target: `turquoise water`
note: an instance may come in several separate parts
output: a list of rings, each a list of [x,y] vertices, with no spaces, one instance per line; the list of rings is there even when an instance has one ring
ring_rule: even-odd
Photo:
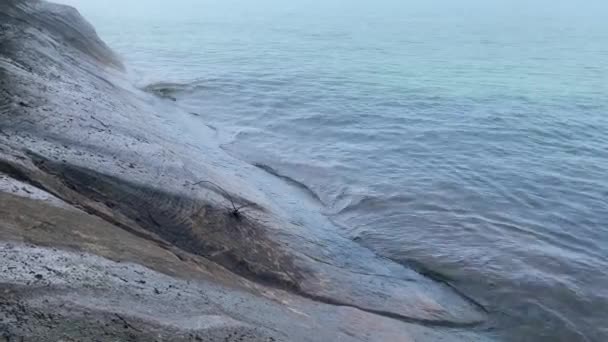
[[[601,1],[415,1],[265,0],[253,2],[238,0],[116,1],[70,0],[96,27],[102,38],[124,58],[136,83],[143,87],[152,84],[176,98],[176,105],[199,116],[202,124],[217,126],[219,141],[229,153],[289,178],[311,190],[294,189],[312,195],[346,235],[391,259],[440,274],[486,307],[493,318],[490,328],[507,341],[607,341],[608,333],[608,91],[608,3]]]

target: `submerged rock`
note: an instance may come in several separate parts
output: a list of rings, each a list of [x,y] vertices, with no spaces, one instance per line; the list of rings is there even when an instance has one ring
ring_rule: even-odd
[[[0,282],[6,290],[0,305],[1,325],[13,335],[55,342],[59,338],[89,339],[106,334],[112,338],[147,341],[156,339],[185,340],[326,341],[386,341],[487,340],[476,331],[487,320],[483,309],[448,286],[381,257],[340,235],[312,204],[290,196],[290,183],[226,154],[213,139],[215,133],[184,112],[132,86],[122,73],[122,64],[74,9],[41,1],[27,0],[0,3],[0,211]],[[238,216],[230,209],[245,206]]]

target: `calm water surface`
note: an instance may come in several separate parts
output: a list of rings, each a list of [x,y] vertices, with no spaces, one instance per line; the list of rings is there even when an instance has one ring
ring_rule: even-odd
[[[455,1],[227,0],[123,1],[63,0],[74,4],[93,22],[102,37],[123,56],[141,87],[155,83],[177,99],[177,105],[200,115],[201,123],[217,126],[219,139],[227,151],[253,164],[263,165],[310,188],[342,232],[390,259],[439,273],[486,306],[494,320],[491,324],[506,341],[608,341],[608,20],[607,1],[506,1]]]

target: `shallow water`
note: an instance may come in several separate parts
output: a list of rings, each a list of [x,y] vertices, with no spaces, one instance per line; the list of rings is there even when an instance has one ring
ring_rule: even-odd
[[[386,0],[372,2],[350,1],[194,1],[117,1],[70,0],[96,27],[101,37],[123,57],[140,87],[151,85],[200,119],[201,127],[212,124],[225,150],[286,179],[297,191],[318,201],[344,234],[387,257],[446,278],[490,310],[497,330],[510,341],[608,341],[608,227],[608,178],[608,25],[604,22],[608,7],[604,2],[546,1],[433,1],[422,3]]]

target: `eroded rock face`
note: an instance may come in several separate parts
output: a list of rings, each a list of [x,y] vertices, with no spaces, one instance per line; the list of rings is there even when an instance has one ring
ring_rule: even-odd
[[[434,340],[446,337],[444,329],[450,328],[450,341],[483,339],[467,331],[485,323],[484,308],[444,284],[433,281],[405,267],[375,256],[372,252],[340,236],[329,221],[320,214],[317,206],[291,195],[291,185],[269,173],[225,154],[213,140],[213,134],[205,125],[167,103],[133,88],[121,73],[122,64],[74,9],[39,1],[13,1],[0,3],[0,173],[4,179],[0,191],[13,195],[1,195],[0,235],[4,241],[29,241],[39,245],[87,251],[85,264],[104,264],[101,268],[91,266],[89,280],[119,267],[91,255],[96,254],[115,260],[135,262],[166,284],[188,278],[233,288],[250,309],[234,310],[225,319],[221,314],[230,304],[227,300],[221,308],[198,321],[168,314],[159,309],[158,315],[140,316],[155,298],[119,281],[100,286],[104,296],[118,303],[127,291],[129,306],[142,311],[124,313],[161,330],[175,320],[194,323],[201,321],[244,322],[244,331],[258,324],[267,328],[251,334],[255,339],[334,340],[337,335],[346,340]],[[105,317],[113,312],[110,302],[84,305],[93,295],[87,281],[77,281],[70,275],[39,274],[48,280],[53,301],[68,301],[55,293],[66,291],[75,295],[74,307]],[[9,285],[16,298],[6,306],[46,307],[33,299],[46,293],[23,281],[21,272],[4,273],[2,282]],[[167,300],[162,310],[174,304],[184,312],[195,312],[199,302],[187,300],[179,304]],[[28,247],[21,255],[40,253],[51,258],[62,253]],[[311,339],[304,331],[322,326],[323,339]],[[43,257],[26,261],[33,273],[39,272]],[[21,261],[6,245],[0,258]],[[263,324],[250,319],[236,319],[253,313],[267,317]],[[132,243],[126,245],[106,233],[111,231]],[[63,268],[77,260],[64,255]],[[187,326],[176,326],[179,332],[191,329]],[[237,215],[233,209],[246,205]],[[48,220],[39,216],[44,211]]]

